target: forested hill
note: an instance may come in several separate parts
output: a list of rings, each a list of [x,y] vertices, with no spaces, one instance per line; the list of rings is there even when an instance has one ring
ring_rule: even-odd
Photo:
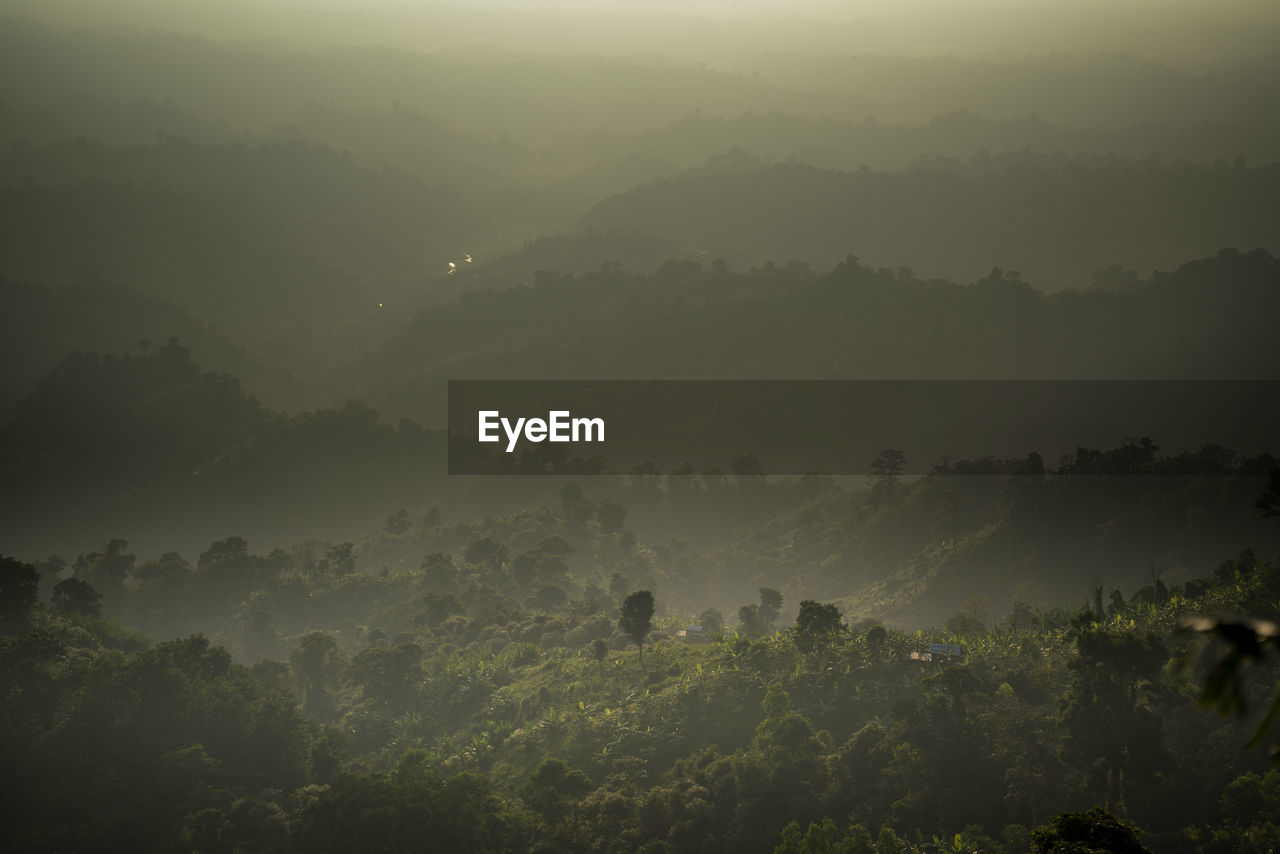
[[[472,280],[476,289],[454,304],[422,311],[392,340],[330,382],[390,413],[435,423],[443,380],[466,378],[954,378],[1238,379],[1274,377],[1273,320],[1280,310],[1280,261],[1264,250],[1223,252],[1147,277],[1116,267],[1100,272],[1090,290],[1044,294],[1014,272],[995,270],[969,285],[919,279],[908,270],[873,269],[851,258],[823,275],[798,262],[735,274],[717,262],[668,262],[651,275],[630,274],[612,267],[579,276],[540,274],[530,286],[488,291],[482,271]]]
[[[280,366],[253,353],[168,300],[99,281],[88,281],[61,289],[0,279],[0,421],[8,422],[13,404],[35,387],[36,381],[72,351],[120,352],[145,352],[163,345],[169,337],[178,337],[205,369],[238,377],[254,393],[278,406],[289,408],[303,405],[309,398],[304,385]]]
[[[947,618],[963,601],[982,596],[1001,612],[1019,595],[1054,602],[1097,580],[1131,590],[1156,570],[1174,576],[1244,542],[1260,549],[1280,548],[1279,531],[1253,512],[1274,458],[1208,444],[1191,452],[1163,452],[1148,439],[1112,450],[1082,449],[1065,459],[942,461],[931,476],[908,484],[884,477],[868,492],[812,477],[765,483],[735,461],[733,478],[716,471],[668,477],[643,474],[597,480],[602,501],[576,504],[564,478],[443,478],[444,437],[405,419],[392,429],[366,404],[288,415],[265,409],[229,376],[202,373],[179,342],[170,341],[151,355],[72,354],[41,380],[0,435],[4,537],[12,550],[28,556],[120,538],[178,552],[229,534],[280,547],[307,540],[359,540],[358,557],[396,571],[414,566],[420,555],[490,539],[506,549],[530,548],[528,538],[604,536],[576,577],[554,575],[562,595],[585,596],[612,571],[640,579],[682,610],[728,606],[724,598],[766,584],[797,598],[838,600],[850,616],[918,623]],[[492,578],[493,589],[518,600],[523,581]],[[493,515],[522,502],[533,502],[518,516]],[[559,513],[544,504],[564,486]],[[447,508],[449,525],[442,522],[432,505]],[[485,520],[463,521],[468,513],[486,514]]]
[[[6,0],[0,32],[0,854],[404,854],[1275,854],[1280,825],[1280,631],[1280,364],[1280,7],[1272,0],[1070,0],[868,3],[827,0]],[[509,444],[467,446],[495,408]]]
[[[710,608],[700,618],[713,637],[697,645],[673,636],[683,622],[660,597],[633,641],[616,619],[629,579],[568,603],[543,584],[536,598],[516,608],[487,583],[502,578],[508,555],[492,541],[474,541],[462,557],[430,553],[419,570],[359,573],[349,547],[256,555],[232,538],[212,544],[193,565],[176,553],[138,561],[122,540],[77,560],[73,576],[59,559],[32,566],[1,557],[0,671],[5,674],[1,846],[23,851],[226,850],[337,852],[409,849],[428,837],[460,851],[726,850],[781,854],[836,850],[922,854],[946,849],[1026,853],[1030,841],[1110,839],[1112,852],[1261,852],[1280,821],[1280,773],[1267,769],[1265,751],[1245,748],[1254,720],[1220,719],[1197,706],[1196,645],[1177,625],[1187,613],[1269,613],[1280,590],[1280,568],[1247,552],[1179,585],[1156,584],[1134,596],[1096,594],[1086,609],[1021,607],[1001,621],[973,611],[940,628],[913,632],[845,620],[833,606],[804,600],[795,619],[779,614],[786,599],[768,587],[740,610],[737,632]],[[116,621],[180,624],[196,612],[237,607],[227,627],[240,654],[260,659],[250,667],[199,634],[154,643]],[[509,561],[529,581],[563,573],[567,542],[554,537]],[[1241,688],[1260,695],[1275,683],[1272,666]]]
[[[401,503],[425,502],[446,487],[436,476],[443,471],[444,441],[407,421],[393,427],[379,423],[378,413],[357,401],[335,408],[289,414],[264,408],[233,376],[203,372],[182,344],[172,339],[146,353],[106,354],[75,351],[64,358],[15,405],[13,418],[0,432],[0,527],[9,549],[23,553],[47,550],[58,537],[96,540],[120,531],[174,547],[209,537],[209,531],[232,529],[281,542],[314,537],[325,530],[359,530]]]
[[[326,147],[299,143],[201,145],[177,139],[162,139],[152,144],[113,148],[85,140],[39,145],[16,142],[0,160],[0,216],[7,251],[0,272],[19,281],[58,285],[81,282],[87,274],[165,297],[204,319],[265,338],[307,323],[335,324],[344,319],[376,313],[389,292],[439,269],[474,245],[482,233],[479,218],[469,210],[455,187],[430,185],[416,177],[371,170]]]
[[[851,118],[807,117],[781,111],[720,115],[699,109],[659,128],[633,134],[599,132],[583,137],[578,144],[593,151],[603,162],[596,168],[600,178],[627,172],[626,157],[634,171],[646,164],[663,164],[648,175],[673,175],[741,145],[766,162],[782,162],[792,158],[816,167],[856,173],[860,168],[898,170],[946,157],[945,168],[954,169],[979,151],[992,155],[977,162],[985,167],[1001,152],[1063,153],[1112,159],[1149,158],[1157,154],[1165,163],[1232,161],[1238,156],[1255,165],[1272,162],[1280,150],[1280,129],[1205,121],[1185,125],[1160,122],[1106,126],[1048,120],[1038,112],[981,111],[971,98],[964,109],[951,109],[940,98],[937,113],[920,122],[892,123],[880,112]],[[924,61],[940,79],[956,69],[955,64],[939,59]],[[850,65],[862,65],[862,74],[870,63],[863,58]],[[650,178],[638,178],[632,186]]]
[[[650,276],[610,269],[579,276],[544,274],[533,286],[474,292],[454,304],[423,312],[386,346],[328,383],[334,399],[372,401],[290,416],[260,405],[231,377],[203,373],[182,343],[157,341],[122,358],[85,353],[66,358],[20,401],[0,440],[11,547],[47,548],[69,519],[88,541],[120,533],[161,532],[178,544],[227,528],[269,536],[275,543],[312,535],[333,524],[350,533],[398,507],[428,502],[445,486],[422,479],[442,462],[443,446],[411,421],[394,428],[378,421],[408,416],[429,427],[440,426],[443,380],[470,377],[543,378],[1043,378],[1270,379],[1272,327],[1280,303],[1280,260],[1257,250],[1230,251],[1148,277],[1111,269],[1091,291],[1043,294],[1012,274],[996,271],[972,285],[920,281],[904,271],[871,270],[852,259],[824,276],[799,263],[734,274],[720,266],[672,261]],[[289,505],[289,521],[267,522],[260,508]],[[1221,436],[1205,434],[1194,441],[1222,442]]]
[[[928,159],[899,172],[829,170],[797,162],[759,163],[741,150],[709,160],[708,165],[604,199],[584,215],[583,223],[602,231],[625,229],[677,241],[686,251],[724,258],[736,267],[800,257],[823,269],[852,251],[876,266],[915,268],[922,276],[971,280],[997,264],[1019,270],[1043,287],[1083,286],[1096,270],[1117,263],[1138,269],[1167,268],[1225,246],[1260,246],[1276,253],[1275,223],[1280,222],[1280,166],[1171,164],[1123,158],[1016,152],[993,156],[983,152],[962,161]]]

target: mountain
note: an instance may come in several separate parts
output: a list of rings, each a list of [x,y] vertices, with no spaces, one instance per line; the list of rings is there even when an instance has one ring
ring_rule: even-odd
[[[976,154],[965,162],[927,161],[901,172],[827,170],[797,162],[757,163],[732,151],[698,168],[602,200],[585,214],[581,223],[604,233],[615,229],[658,236],[696,254],[723,258],[737,268],[802,259],[818,268],[828,267],[852,252],[876,266],[913,268],[919,275],[971,282],[995,266],[1016,269],[1044,287],[1084,286],[1094,271],[1114,263],[1141,270],[1171,267],[1225,246],[1259,246],[1280,253],[1280,165],[1192,166],[1115,158],[1022,153]]]
[[[89,545],[119,534],[165,548],[188,548],[230,530],[280,545],[348,530],[362,530],[402,505],[426,502],[447,484],[433,476],[443,471],[443,440],[406,421],[387,427],[370,407],[354,402],[340,408],[288,414],[264,408],[234,377],[202,371],[185,346],[173,338],[149,354],[116,356],[76,351],[62,360],[15,405],[13,417],[0,433],[1,535],[12,550],[39,554],[52,548],[55,539]]]
[[[428,266],[444,268],[445,260],[480,238],[482,227],[452,188],[431,186],[408,176],[370,170],[327,148],[296,143],[208,146],[165,138],[153,145],[109,147],[84,140],[40,145],[16,143],[0,164],[0,223],[5,234],[2,273],[16,279],[47,284],[75,283],[88,271],[107,281],[121,282],[180,304],[198,317],[243,330],[349,318],[354,314],[374,314],[387,284],[419,277]]]
[[[252,354],[169,301],[125,288],[86,282],[61,289],[0,280],[0,408],[7,422],[10,408],[70,351],[94,351],[102,353],[144,352],[175,336],[191,350],[194,359],[214,372],[239,376],[249,391],[283,409],[299,408],[315,394],[282,368]]]
[[[386,343],[329,378],[333,386],[373,402],[381,411],[441,424],[445,379],[1048,379],[1271,379],[1273,319],[1280,307],[1280,261],[1262,248],[1245,253],[1232,249],[1148,277],[1114,267],[1099,272],[1095,289],[1044,293],[1016,274],[997,269],[970,285],[916,278],[910,271],[875,270],[853,258],[822,274],[799,262],[734,273],[718,262],[670,261],[647,276],[610,268],[577,276],[542,273],[529,285],[500,289],[486,288],[482,270],[459,302],[422,310]]]

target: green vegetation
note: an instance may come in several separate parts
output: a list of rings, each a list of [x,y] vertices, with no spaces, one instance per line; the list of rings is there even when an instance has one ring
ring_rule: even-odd
[[[230,541],[213,545],[184,586],[234,590],[234,566],[258,566],[257,593],[221,606],[234,647],[255,665],[243,666],[199,635],[156,644],[73,602],[72,590],[110,584],[104,561],[128,566],[114,596],[118,614],[131,613],[167,580],[114,545],[59,583],[48,606],[37,601],[37,569],[7,558],[3,564],[6,782],[7,846],[36,851],[245,847],[249,850],[391,850],[425,834],[469,850],[701,850],[706,843],[749,851],[935,851],[935,845],[993,852],[1102,850],[1159,851],[1243,851],[1276,830],[1280,809],[1264,751],[1243,750],[1252,722],[1212,717],[1196,707],[1195,640],[1177,628],[1194,613],[1272,614],[1280,595],[1280,566],[1243,555],[1206,576],[1075,611],[1020,606],[1007,618],[915,633],[846,625],[834,605],[805,601],[793,625],[754,639],[736,632],[704,646],[678,642],[666,631],[678,615],[660,618],[644,673],[635,665],[654,602],[645,590],[614,606],[603,592],[548,611],[520,609],[483,581],[482,565],[461,593],[439,593],[426,568],[384,577],[342,567],[343,549],[330,550],[328,567],[300,576],[289,558],[255,558]],[[1247,679],[1265,686],[1280,676],[1270,662]],[[957,656],[925,655],[933,642],[962,650]],[[335,588],[344,595],[341,609],[322,604]],[[79,805],[71,820],[60,806],[69,797]]]
[[[1280,8],[1264,0],[995,3],[651,2],[8,0],[0,30],[0,851],[225,854],[446,851],[568,854],[1265,854],[1280,846],[1280,480],[1275,332],[1280,310]],[[589,385],[614,443],[582,454],[527,437],[485,476],[449,475],[449,381],[482,380],[801,380],[853,391],[832,418],[779,391],[762,405],[715,393],[677,417],[645,402],[638,449],[624,446],[608,398],[645,401],[636,384]],[[1100,384],[1099,422],[1037,394]],[[863,468],[797,463],[837,449]],[[720,435],[722,423],[756,430],[748,441]],[[912,384],[928,397],[877,396]],[[800,436],[796,455],[767,437]]]

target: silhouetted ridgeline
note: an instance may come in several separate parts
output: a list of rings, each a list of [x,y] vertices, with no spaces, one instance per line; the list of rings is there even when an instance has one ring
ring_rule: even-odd
[[[741,160],[727,171],[714,165],[641,186],[599,203],[584,215],[584,222],[600,230],[625,229],[676,241],[688,251],[724,258],[738,268],[799,257],[822,269],[844,257],[852,245],[875,266],[915,268],[922,276],[967,280],[981,275],[996,262],[1021,271],[1032,281],[1053,288],[1085,285],[1094,271],[1114,263],[1137,269],[1165,268],[1225,245],[1260,246],[1279,252],[1274,236],[1280,217],[1280,166],[1220,166],[1164,165],[1147,161],[1011,153],[993,157],[984,153],[963,164],[927,161],[902,172],[838,172],[796,163],[764,164]]]
[[[443,485],[435,475],[443,471],[443,440],[404,420],[397,429],[379,424],[376,412],[356,401],[339,408],[290,415],[264,409],[230,376],[201,372],[187,349],[173,339],[150,355],[107,356],[76,352],[63,359],[15,408],[14,418],[0,433],[0,465],[3,469],[4,538],[13,550],[46,549],[50,539],[73,529],[96,539],[126,526],[136,538],[142,531],[171,546],[204,538],[210,525],[291,540],[310,537],[334,525],[347,528],[382,517],[382,505],[424,500]]]
[[[609,268],[577,277],[543,272],[531,286],[466,294],[458,303],[422,311],[396,336],[332,380],[349,394],[370,398],[380,410],[441,425],[446,379],[1273,379],[1272,319],[1280,310],[1280,262],[1265,251],[1225,251],[1149,277],[1117,268],[1103,272],[1092,290],[1045,294],[1017,275],[997,269],[970,285],[916,278],[910,271],[875,270],[851,258],[826,275],[797,262],[734,274],[719,263],[669,262],[649,276]]]

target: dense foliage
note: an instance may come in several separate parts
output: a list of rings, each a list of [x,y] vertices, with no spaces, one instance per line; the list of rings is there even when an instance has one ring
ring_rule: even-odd
[[[574,487],[556,508],[536,504],[514,517],[445,525],[432,513],[416,526],[396,516],[363,542],[254,556],[238,537],[215,543],[192,566],[176,554],[139,562],[120,540],[69,565],[55,557],[34,567],[7,558],[3,565],[6,797],[8,846],[28,850],[352,850],[394,850],[426,835],[465,850],[669,851],[1074,851],[1106,836],[1173,852],[1263,851],[1280,818],[1279,786],[1262,750],[1245,750],[1254,721],[1216,718],[1197,707],[1202,661],[1197,640],[1177,628],[1191,614],[1272,616],[1280,594],[1280,566],[1244,553],[1203,577],[1167,584],[1160,576],[1131,596],[1097,587],[1084,608],[1015,607],[997,621],[972,602],[939,628],[911,632],[847,618],[835,604],[806,600],[790,611],[786,595],[768,587],[739,609],[739,625],[704,639],[675,636],[695,612],[632,585],[673,586],[645,545],[620,546],[612,515]],[[1266,658],[1242,677],[1246,709],[1280,676]],[[939,475],[889,494],[853,493],[851,500],[907,505]],[[449,549],[393,570],[388,558],[425,542]],[[120,619],[173,641],[153,643],[111,619]],[[213,630],[232,652],[184,631]]]

